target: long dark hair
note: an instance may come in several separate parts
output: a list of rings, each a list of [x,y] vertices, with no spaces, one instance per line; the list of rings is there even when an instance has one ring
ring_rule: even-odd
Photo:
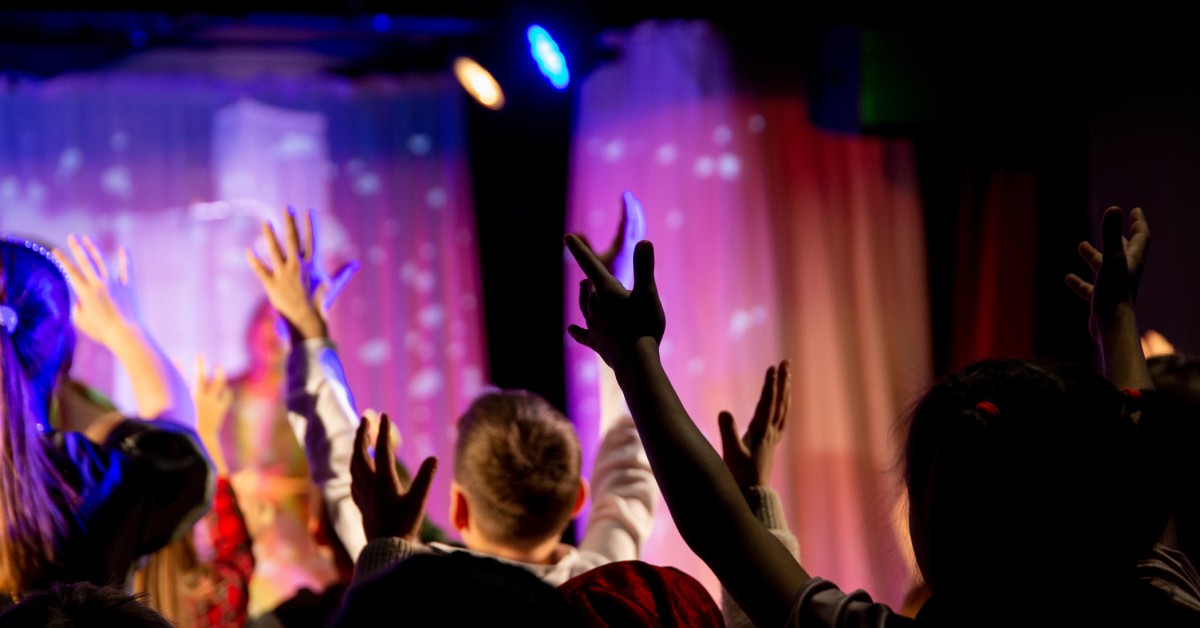
[[[51,461],[44,436],[50,398],[73,345],[74,334],[70,319],[71,293],[65,276],[46,249],[31,242],[0,237],[0,304],[16,322],[11,331],[0,327],[0,591],[13,596],[47,585],[70,527],[62,506],[75,502],[76,496]]]

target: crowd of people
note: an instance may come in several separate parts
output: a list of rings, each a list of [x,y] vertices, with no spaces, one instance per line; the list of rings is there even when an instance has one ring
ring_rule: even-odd
[[[1134,304],[1151,236],[1143,211],[1111,207],[1102,216],[1102,243],[1078,245],[1092,276],[1067,275],[1066,286],[1090,303],[1089,329],[1098,349],[1100,364],[988,358],[931,383],[909,412],[904,450],[909,535],[920,576],[909,607],[894,609],[806,571],[779,496],[767,483],[789,415],[792,374],[787,358],[767,367],[758,404],[743,431],[729,412],[718,417],[721,445],[714,449],[686,412],[658,356],[667,320],[655,284],[653,244],[619,234],[610,250],[597,252],[578,234],[565,235],[565,245],[585,275],[578,298],[584,324],[566,331],[601,359],[602,393],[611,400],[590,477],[584,478],[580,440],[567,416],[529,391],[488,389],[458,418],[454,460],[447,470],[432,456],[410,469],[396,458],[396,432],[388,415],[360,417],[328,327],[329,292],[343,280],[320,271],[312,214],[283,211],[281,234],[264,222],[265,257],[247,247],[247,261],[287,334],[286,377],[278,398],[320,504],[320,516],[339,557],[340,584],[250,617],[247,598],[256,560],[219,434],[235,397],[223,372],[198,361],[190,388],[139,317],[129,258],[119,249],[112,265],[88,238],[69,237],[62,249],[12,235],[0,238],[0,594],[0,626],[368,626],[382,622],[418,625],[903,627],[908,626],[1200,626],[1200,512],[1189,454],[1200,430],[1200,362],[1177,353],[1146,358]],[[132,383],[137,416],[125,416],[102,394],[70,374],[77,333],[112,351]],[[716,600],[691,574],[641,558],[661,496],[686,543],[720,579],[723,594]],[[449,536],[424,516],[432,477],[451,472]],[[572,520],[589,504],[585,533],[575,544],[562,542]],[[627,194],[625,213],[639,209]]]

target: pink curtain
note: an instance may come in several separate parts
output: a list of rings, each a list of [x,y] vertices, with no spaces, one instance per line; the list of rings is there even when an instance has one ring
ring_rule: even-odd
[[[665,366],[695,422],[718,448],[717,415],[722,408],[732,411],[742,427],[750,418],[766,367],[787,356],[795,366],[792,416],[771,483],[783,497],[806,569],[847,589],[864,588],[881,601],[899,605],[911,578],[903,528],[896,515],[899,494],[894,426],[912,397],[928,382],[930,358],[922,226],[910,147],[903,142],[826,134],[811,127],[800,91],[750,90],[735,86],[736,71],[721,34],[703,21],[647,22],[611,37],[620,59],[594,70],[582,87],[573,153],[568,229],[586,233],[594,243],[608,242],[617,225],[620,192],[630,189],[646,206],[647,238],[655,242],[658,282],[668,321],[662,349]],[[595,357],[567,340],[569,409],[586,435],[594,429],[598,410]],[[716,579],[682,541],[663,505],[644,559],[692,572],[716,594]],[[575,297],[581,273],[567,263],[567,321],[580,322]],[[594,452],[594,437],[584,444]]]

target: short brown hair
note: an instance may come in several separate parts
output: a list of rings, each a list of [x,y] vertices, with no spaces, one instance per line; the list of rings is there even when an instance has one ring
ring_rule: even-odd
[[[468,498],[481,532],[496,542],[538,541],[562,532],[570,521],[578,495],[581,457],[578,439],[572,426],[565,416],[539,395],[523,390],[507,390],[487,393],[476,399],[459,420],[455,457],[455,478]]]

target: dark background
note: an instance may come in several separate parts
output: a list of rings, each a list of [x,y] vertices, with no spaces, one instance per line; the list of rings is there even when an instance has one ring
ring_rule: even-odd
[[[1035,207],[1014,213],[1029,235],[1003,254],[1031,263],[1033,285],[1010,298],[1033,317],[1030,336],[1012,349],[1059,357],[1091,358],[1091,345],[1082,324],[1087,305],[1064,289],[1063,274],[1083,271],[1073,244],[1094,235],[1094,221],[1106,205],[1144,206],[1155,232],[1151,269],[1141,294],[1143,327],[1159,329],[1182,350],[1200,346],[1200,333],[1192,323],[1200,312],[1193,279],[1200,257],[1194,242],[1200,234],[1200,98],[1197,44],[1184,16],[1093,13],[1052,18],[1037,7],[981,5],[962,15],[857,6],[834,8],[810,5],[765,10],[766,5],[644,2],[420,2],[327,2],[318,7],[261,3],[121,3],[117,9],[91,10],[51,3],[0,10],[0,71],[6,77],[50,77],[66,72],[111,67],[149,49],[301,48],[321,54],[325,71],[348,76],[445,70],[454,54],[471,54],[499,78],[509,102],[499,113],[471,106],[468,120],[492,381],[498,386],[528,388],[564,408],[561,259],[574,92],[591,67],[614,55],[601,44],[600,33],[651,19],[707,19],[727,33],[745,80],[758,88],[805,91],[814,123],[832,133],[875,134],[912,139],[928,223],[931,312],[936,372],[951,368],[960,357],[954,331],[961,328],[961,231],[982,191],[1000,173],[1034,181]],[[523,42],[523,29],[535,20],[556,35],[572,68],[572,89],[554,93],[533,69]]]

